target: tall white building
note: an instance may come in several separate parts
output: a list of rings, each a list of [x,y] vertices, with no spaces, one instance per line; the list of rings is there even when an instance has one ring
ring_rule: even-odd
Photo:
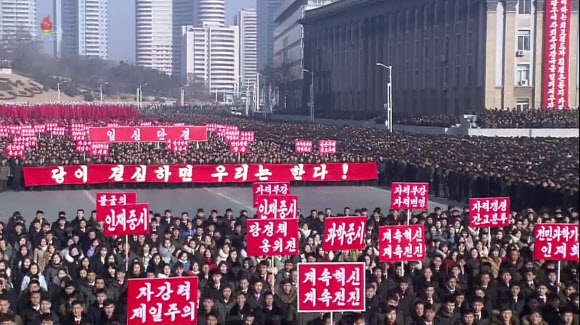
[[[37,12],[36,7],[36,0],[0,0],[0,38],[5,40],[11,38],[21,39],[26,36],[35,37],[37,31],[36,16]]]
[[[239,63],[239,31],[238,27],[226,27],[210,24],[206,24],[202,27],[186,26],[182,27],[182,72],[190,81],[204,84],[213,94],[225,94],[231,98],[239,89],[240,70]]]
[[[72,56],[76,55],[90,57],[97,57],[103,59],[107,59],[108,52],[107,33],[108,28],[107,13],[107,0],[54,0],[54,32],[58,35],[55,39],[55,53],[56,57]]]
[[[273,55],[274,52],[273,47],[274,29],[276,25],[274,21],[274,13],[284,0],[257,0],[257,28],[258,40],[257,44],[258,48],[258,69],[263,70],[267,65],[272,63]]]
[[[173,0],[135,0],[136,10],[136,64],[143,67],[158,70],[169,74],[173,74],[173,48],[172,44],[173,40]]]
[[[198,20],[196,25],[201,26],[208,24],[223,26],[225,25],[225,0],[198,0]]]
[[[182,36],[182,27],[184,26],[197,25],[198,17],[198,0],[173,0],[173,4],[172,39],[173,39],[172,46],[173,55],[172,59],[173,67],[173,74],[177,76],[182,76],[181,70]]]
[[[248,86],[256,83],[257,63],[257,14],[255,9],[246,9],[239,11],[235,18],[235,25],[239,27],[240,33],[240,63],[241,91],[243,94]]]

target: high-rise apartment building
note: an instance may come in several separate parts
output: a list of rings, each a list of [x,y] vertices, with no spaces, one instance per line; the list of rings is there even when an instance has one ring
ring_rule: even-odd
[[[274,21],[274,13],[284,0],[259,0],[257,3],[257,28],[258,40],[257,44],[258,48],[258,69],[262,70],[268,65],[272,63],[274,49],[273,44],[274,34],[274,29],[276,25]]]
[[[107,23],[107,0],[54,0],[54,33],[56,33],[55,42],[55,57],[76,56],[97,57],[103,59],[107,59],[108,51],[107,44],[107,32],[108,28]]]
[[[225,0],[198,0],[198,20],[197,25],[202,26],[208,24],[223,26],[225,25]]]
[[[158,70],[169,74],[173,74],[173,49],[172,45],[173,39],[173,0],[136,0],[136,64],[143,67]]]
[[[173,55],[172,59],[173,67],[173,74],[177,76],[182,76],[181,70],[182,36],[182,27],[184,26],[197,25],[198,7],[198,0],[173,0],[172,29],[172,47]]]
[[[17,41],[25,37],[30,36],[32,39],[37,34],[36,13],[36,0],[0,0],[0,38],[5,41],[11,38],[17,40]]]
[[[234,24],[239,27],[240,32],[240,65],[241,89],[242,93],[245,92],[246,88],[256,82],[257,64],[257,19],[256,10],[252,9],[244,9],[237,13]]]

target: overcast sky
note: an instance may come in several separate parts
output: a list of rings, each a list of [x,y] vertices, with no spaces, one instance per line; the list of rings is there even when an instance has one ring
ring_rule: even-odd
[[[119,61],[123,60],[125,61],[134,62],[135,44],[135,39],[134,6],[135,0],[108,0],[108,47],[109,59]],[[256,8],[256,0],[225,0],[226,4],[226,16],[228,24],[233,24],[233,17],[240,9],[247,8]],[[54,21],[53,17],[53,0],[39,0],[37,15],[38,25],[41,22],[43,17],[51,16],[51,21]],[[45,47],[48,52],[52,53],[52,44],[48,38],[45,42]]]

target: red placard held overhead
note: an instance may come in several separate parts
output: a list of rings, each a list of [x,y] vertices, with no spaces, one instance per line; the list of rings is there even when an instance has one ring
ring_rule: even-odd
[[[363,217],[351,217],[329,218],[325,218],[325,232],[323,242],[323,251],[363,250],[365,243],[366,217],[362,216]]]
[[[379,258],[380,262],[397,262],[420,261],[424,261],[426,256],[424,225],[403,225],[401,226],[383,226],[379,227]]]
[[[469,216],[469,223],[471,228],[494,227],[505,227],[509,226],[510,218],[510,197],[493,197],[491,198],[470,198],[469,205],[470,209]]]
[[[109,154],[109,144],[107,143],[91,143],[90,148],[90,156],[95,157],[107,157]]]
[[[567,261],[579,261],[579,224],[536,224],[534,228],[534,260]]]
[[[247,256],[277,256],[298,255],[299,251],[299,234],[298,219],[251,219],[246,222],[247,232]]]
[[[247,153],[249,149],[248,146],[248,142],[246,141],[233,140],[231,141],[230,142],[230,153],[235,153],[233,154],[242,153]]]
[[[298,279],[297,292],[298,308],[298,312],[333,312],[348,311],[352,312],[365,310],[366,299],[365,292],[365,270],[364,263],[298,263],[297,267]]]
[[[104,216],[98,217],[100,220],[105,220],[104,235],[108,237],[113,236],[138,235],[149,235],[149,204],[132,204],[130,205],[100,208]]]
[[[242,141],[245,141],[249,143],[255,142],[255,132],[253,131],[240,131],[239,139]]]
[[[137,194],[133,192],[122,192],[108,193],[102,192],[96,194],[97,207],[110,207],[121,206],[129,204],[137,204]]]
[[[428,201],[429,183],[400,183],[396,182],[392,184],[391,191],[391,209],[398,210],[427,210],[428,206]]]
[[[321,140],[318,142],[319,146],[319,154],[335,154],[336,152],[336,141],[334,140]]]
[[[256,199],[258,204],[257,207],[257,219],[293,219],[298,217],[298,196],[289,196],[257,196]]]
[[[257,198],[259,196],[276,196],[283,195],[281,196],[290,195],[290,182],[262,182],[258,183],[253,183],[253,207],[256,208],[258,203]]]
[[[295,149],[295,153],[311,153],[312,151],[313,146],[312,141],[302,140],[295,140],[294,143]]]
[[[93,127],[89,128],[89,139],[94,142],[164,142],[168,140],[203,141],[207,141],[207,134],[205,126],[188,126],[184,127],[166,126],[162,126],[118,127]]]
[[[195,277],[178,277],[180,278],[158,279],[130,279],[127,283],[127,295],[129,298],[127,301],[127,325],[150,325],[159,324],[186,325],[197,324],[198,294],[198,279]]]

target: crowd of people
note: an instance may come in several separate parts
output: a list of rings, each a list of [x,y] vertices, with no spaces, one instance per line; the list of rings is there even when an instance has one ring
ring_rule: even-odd
[[[535,212],[532,208],[511,213],[510,227],[494,229],[490,240],[486,229],[473,229],[468,226],[466,211],[450,207],[447,211],[439,209],[410,216],[410,224],[425,224],[427,256],[424,262],[396,263],[380,263],[378,257],[378,226],[406,224],[407,216],[400,212],[345,208],[342,212],[315,209],[300,215],[300,255],[269,258],[248,257],[246,253],[246,220],[254,217],[243,211],[235,214],[231,209],[175,214],[170,210],[150,214],[150,235],[125,238],[103,237],[103,221],[97,221],[95,211],[86,214],[79,209],[74,217],[61,212],[56,216],[45,216],[41,210],[34,216],[23,216],[18,212],[0,223],[0,324],[5,325],[116,325],[127,324],[127,280],[141,278],[198,277],[198,324],[291,325],[330,325],[328,313],[297,313],[297,263],[322,262],[364,262],[366,274],[365,313],[335,313],[333,319],[337,325],[578,325],[578,262],[571,262],[558,263],[533,260],[534,228],[535,223],[558,222],[578,223],[578,213],[571,210],[557,211],[551,214]],[[325,221],[336,216],[367,216],[365,248],[360,251],[323,251]]]

